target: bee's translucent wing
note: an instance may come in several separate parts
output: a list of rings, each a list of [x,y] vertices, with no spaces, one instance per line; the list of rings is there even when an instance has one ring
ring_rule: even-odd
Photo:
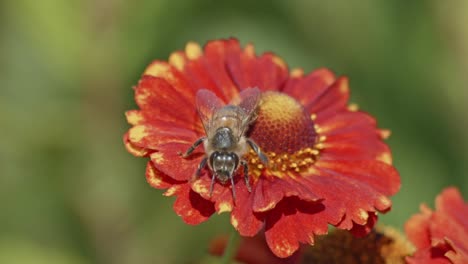
[[[259,89],[255,87],[256,88],[249,88],[244,90],[239,94],[240,100],[239,104],[238,105],[243,111],[246,117],[249,117],[256,109],[259,103],[260,99],[261,93]]]
[[[203,124],[207,136],[210,130],[212,117],[215,112],[224,106],[224,104],[214,93],[206,89],[202,89],[197,91],[196,98],[196,105],[199,116]]]
[[[244,90],[239,94],[240,100],[240,101],[237,105],[242,111],[242,122],[241,126],[239,130],[243,133],[245,129],[246,129],[250,122],[254,120],[256,116],[255,117],[257,107],[260,101],[261,93],[259,89],[255,87],[256,88],[248,88]]]

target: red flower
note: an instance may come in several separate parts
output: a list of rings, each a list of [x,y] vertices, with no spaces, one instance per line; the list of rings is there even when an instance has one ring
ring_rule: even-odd
[[[129,152],[137,156],[150,157],[146,173],[148,182],[155,188],[166,189],[165,196],[177,196],[174,208],[187,224],[197,224],[207,220],[213,213],[231,212],[231,224],[244,236],[255,236],[263,227],[269,248],[279,257],[291,256],[298,248],[300,243],[314,244],[314,235],[327,234],[328,223],[361,236],[368,233],[377,220],[377,212],[385,212],[391,209],[391,201],[387,197],[396,193],[400,186],[400,178],[393,166],[390,150],[381,140],[388,136],[388,131],[377,130],[375,120],[366,113],[358,111],[356,106],[347,106],[349,95],[348,80],[344,77],[336,78],[328,69],[319,69],[305,76],[300,68],[289,71],[284,61],[270,52],[257,57],[251,44],[242,49],[237,39],[210,41],[203,50],[196,43],[188,43],[185,50],[172,53],[168,62],[154,61],[145,71],[135,90],[135,99],[140,109],[126,112],[127,120],[133,126],[124,137],[125,144]],[[199,163],[205,156],[203,147],[199,147],[185,159],[179,154],[185,152],[199,138],[205,136],[203,125],[197,113],[195,104],[197,91],[202,88],[210,90],[225,103],[239,99],[240,92],[250,87],[256,87],[262,92],[261,101],[256,112],[257,118],[249,127],[246,136],[252,139],[269,158],[268,166],[261,163],[257,154],[251,151],[241,158],[248,160],[250,193],[243,179],[243,170],[239,168],[234,176],[234,185],[215,180],[212,196],[210,190],[212,175],[210,168],[203,169],[199,178],[194,177]],[[237,196],[234,203],[233,190]]]
[[[405,225],[405,230],[411,242],[416,246],[417,250],[413,257],[406,258],[408,263],[468,263],[468,204],[464,202],[458,190],[452,187],[444,190],[436,199],[436,211],[434,212],[425,205],[421,205],[421,213],[415,215],[409,219]]]

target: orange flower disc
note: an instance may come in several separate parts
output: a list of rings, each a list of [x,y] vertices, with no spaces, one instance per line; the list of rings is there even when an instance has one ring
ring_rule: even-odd
[[[318,138],[314,127],[313,116],[308,114],[305,110],[303,106],[292,97],[284,93],[268,91],[264,93],[257,113],[258,117],[250,130],[249,136],[260,146],[262,146],[262,151],[266,153],[269,158],[269,169],[276,171],[276,170],[285,171],[289,170],[298,172],[307,167],[315,161],[319,151],[314,146]],[[255,175],[259,175],[264,166],[259,160],[255,153],[251,151],[248,158]]]

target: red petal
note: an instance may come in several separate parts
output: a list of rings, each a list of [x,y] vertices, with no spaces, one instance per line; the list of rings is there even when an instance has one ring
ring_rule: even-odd
[[[199,224],[205,221],[215,212],[213,203],[209,201],[204,199],[190,189],[190,186],[187,184],[183,184],[176,192],[177,198],[174,204],[174,209],[177,214],[183,219],[185,223],[193,225]]]
[[[146,174],[146,178],[148,183],[153,187],[157,189],[167,189],[175,185],[179,185],[184,183],[182,182],[176,181],[173,179],[164,174],[160,171],[156,169],[152,163],[153,162],[149,162],[147,163]]]
[[[259,80],[258,86],[262,91],[271,90],[280,90],[284,85],[289,75],[287,66],[282,59],[271,53],[265,53],[257,59],[257,72]]]
[[[150,152],[147,149],[136,146],[130,142],[129,138],[128,133],[125,133],[123,138],[124,144],[128,152],[134,155],[134,156],[141,157],[145,156]]]
[[[171,55],[171,60],[173,64],[177,64],[179,68],[187,79],[197,90],[202,88],[210,90],[216,93],[216,95],[226,102],[238,94],[238,88],[233,84],[225,67],[225,56],[224,41],[214,41],[208,43],[205,47],[204,54],[199,45],[195,43],[188,43],[185,50],[185,53],[178,52]]]
[[[398,192],[401,184],[399,174],[394,167],[382,162],[372,160],[350,161],[339,160],[337,161],[330,161],[321,159],[315,163],[316,167],[327,170],[325,172],[336,174],[338,182],[347,179],[352,179],[357,181],[361,184],[370,186],[376,191],[386,195],[392,195]]]
[[[323,143],[323,148],[320,158],[324,160],[352,160],[367,159],[372,160],[376,159],[384,162],[388,164],[392,164],[392,156],[390,150],[387,145],[382,142],[380,133],[376,128],[375,120],[366,114],[361,112],[341,112],[330,119],[318,124],[320,128],[320,133],[326,137]]]
[[[300,258],[300,254],[296,254],[288,258],[284,258],[282,259],[275,256],[268,247],[263,234],[252,237],[243,237],[238,248],[235,258],[238,262],[249,264],[288,264],[299,263]],[[223,255],[229,239],[225,236],[216,239],[210,243],[210,254],[219,256]]]
[[[246,45],[242,52],[237,42],[235,46],[230,44],[227,57],[227,67],[233,81],[241,90],[250,87],[257,87],[262,90],[279,90],[285,83],[288,77],[288,70],[286,64],[278,57],[271,53],[266,53],[259,57],[256,56],[252,45]]]
[[[283,92],[287,93],[298,100],[302,105],[307,106],[311,105],[326,92],[329,86],[335,81],[335,77],[333,73],[327,69],[317,69],[305,77],[293,77],[288,80],[284,87]]]
[[[429,229],[429,223],[430,217],[432,213],[426,206],[422,205],[420,210],[423,213],[414,215],[406,222],[404,228],[409,240],[418,248],[425,248],[430,246],[431,244]]]
[[[256,182],[254,190],[254,197],[253,210],[256,212],[263,212],[268,211],[275,207],[277,203],[285,197],[297,196],[302,200],[311,202],[318,201],[320,198],[313,193],[308,187],[303,185],[299,182],[297,182],[290,178],[279,179],[279,178],[273,176],[269,177],[264,175]]]
[[[220,90],[223,95],[225,102],[229,102],[233,98],[238,95],[239,87],[235,86],[226,68],[226,57],[230,46],[238,44],[237,40],[230,39],[232,40],[218,41],[212,41],[206,44],[205,48],[204,61],[206,70],[218,89]]]
[[[468,221],[465,219],[468,214],[468,204],[465,203],[458,190],[454,188],[446,188],[436,199],[436,210],[433,212],[425,206],[421,206],[422,213],[415,215],[409,219],[405,225],[405,230],[409,238],[418,249],[414,256],[407,259],[408,263],[433,263],[433,261],[441,261],[437,263],[443,263],[447,258],[453,263],[465,263],[468,258]]]
[[[370,214],[369,212],[369,217],[367,221],[364,225],[361,225],[354,223],[352,229],[349,231],[356,237],[364,237],[371,232],[373,228],[377,221],[377,216],[375,213],[371,212]]]
[[[192,189],[206,199],[209,199],[215,203],[215,208],[218,213],[229,211],[232,211],[231,216],[231,223],[239,232],[243,236],[255,236],[263,226],[263,218],[253,212],[252,208],[253,204],[253,195],[249,193],[242,178],[241,180],[237,176],[235,180],[236,199],[234,205],[232,189],[229,183],[223,184],[219,183],[215,178],[215,182],[212,195],[210,196],[209,190],[211,182],[211,172],[210,174],[201,176],[199,179],[192,184]]]
[[[468,228],[468,204],[464,202],[464,201],[459,191],[456,188],[452,187],[450,188],[446,188],[441,194],[437,196],[436,201],[436,206],[437,210],[443,213],[448,215],[451,219],[455,221],[460,225]]]
[[[263,216],[254,213],[252,209],[253,203],[253,194],[249,193],[243,181],[239,181],[238,186],[239,186],[236,190],[236,205],[233,210],[231,214],[231,222],[233,226],[237,229],[242,236],[253,236],[257,234],[264,225],[264,220]]]
[[[147,75],[163,79],[172,86],[177,93],[181,96],[185,96],[194,98],[196,92],[199,88],[189,81],[186,76],[177,69],[172,65],[164,61],[154,61],[145,69],[144,75]]]
[[[220,183],[215,177],[214,181],[213,191],[210,195],[210,187],[212,179],[212,175],[207,168],[202,175],[198,179],[192,183],[192,190],[201,195],[205,199],[213,201],[215,204],[216,211],[219,213],[224,212],[230,212],[234,206],[232,197],[233,197],[232,189],[230,181],[229,181],[224,184]],[[237,177],[236,177],[235,185],[237,185]]]
[[[304,177],[303,181],[308,183],[310,188],[318,195],[324,199],[323,203],[328,213],[328,219],[329,223],[335,225],[339,228],[349,230],[353,227],[354,223],[361,225],[367,224],[369,217],[369,213],[378,210],[388,210],[392,204],[389,199],[364,183],[353,179],[337,175],[321,172],[324,174]]]
[[[354,131],[358,131],[370,130],[369,132],[379,133],[376,130],[376,122],[374,118],[363,112],[359,112],[343,111],[334,115],[329,118],[321,120],[316,120],[315,123],[319,125],[321,134],[327,135],[327,137],[338,134],[346,134]]]
[[[340,77],[328,88],[326,92],[322,94],[316,99],[305,106],[307,110],[311,113],[317,114],[316,122],[318,123],[329,118],[333,115],[341,111],[345,110],[348,102],[349,96],[349,92],[348,79],[345,77]]]
[[[182,93],[176,89],[163,79],[150,76],[143,76],[135,90],[135,99],[137,103],[146,116],[150,116],[153,125],[157,126],[159,122],[172,124],[174,127],[185,128],[198,131],[201,126],[201,123],[197,114],[194,110],[195,106],[195,96],[186,91]]]
[[[445,250],[441,250],[432,248],[427,248],[423,250],[421,250],[416,252],[414,256],[405,258],[407,264],[448,264],[453,263],[443,256],[445,255],[444,254]]]
[[[325,207],[320,203],[307,202],[300,200],[296,197],[290,197],[282,200],[273,210],[266,213],[265,228],[265,233],[267,242],[270,248],[276,256],[284,258],[292,255],[299,247],[299,243],[313,244],[314,240],[314,235],[319,234],[326,234],[328,230],[328,220],[319,213],[324,212]]]
[[[146,124],[144,125],[137,125],[131,128],[128,133],[128,137],[130,142],[135,146],[148,149],[158,150],[160,145],[171,143],[179,143],[184,144],[190,146],[197,138],[196,134],[192,131],[184,129],[174,128],[162,130],[151,125]]]
[[[156,168],[163,173],[168,176],[176,180],[181,181],[185,181],[190,180],[194,177],[197,167],[201,160],[204,155],[203,151],[197,150],[188,158],[182,158],[180,154],[186,151],[191,145],[186,144],[174,143],[167,143],[158,147],[159,151],[154,153],[150,155],[151,160]]]

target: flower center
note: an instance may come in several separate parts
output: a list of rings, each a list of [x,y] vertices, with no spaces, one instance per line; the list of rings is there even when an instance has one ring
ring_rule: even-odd
[[[283,93],[277,92],[266,92],[262,94],[262,100],[259,106],[257,119],[251,127],[249,131],[249,137],[253,139],[259,146],[264,153],[269,157],[268,169],[275,171],[292,171],[299,172],[314,163],[319,153],[319,149],[316,144],[320,141],[313,121],[314,115],[308,114],[300,103],[293,98]],[[257,156],[251,151],[248,155],[248,161],[255,174],[259,175],[264,166],[260,162]]]

